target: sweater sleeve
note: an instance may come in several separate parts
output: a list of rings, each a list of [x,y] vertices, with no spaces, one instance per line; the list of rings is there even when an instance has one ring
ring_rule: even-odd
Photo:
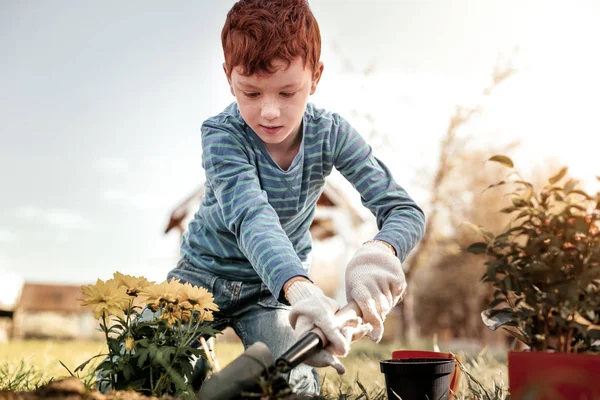
[[[242,129],[226,119],[220,120],[209,119],[202,125],[202,164],[206,174],[206,184],[214,193],[221,209],[227,229],[235,235],[239,248],[252,265],[260,277],[276,298],[282,299],[281,291],[285,282],[294,276],[300,275],[309,278],[289,239],[282,228],[277,213],[269,203],[266,192],[261,188],[256,168],[251,162],[246,148],[237,130]]]
[[[390,243],[394,248],[399,259],[403,262],[422,237],[425,229],[425,216],[421,209],[401,186],[396,183],[391,173],[384,163],[377,159],[373,154],[373,150],[349,123],[336,114],[332,114],[332,124],[331,137],[333,141],[333,166],[360,192],[362,204],[370,210],[376,218],[379,231],[374,238]]]

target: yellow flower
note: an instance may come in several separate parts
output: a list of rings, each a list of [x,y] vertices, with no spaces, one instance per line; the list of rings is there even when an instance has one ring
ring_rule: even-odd
[[[191,317],[191,311],[186,309],[182,309],[181,314],[181,320],[184,324],[188,322],[190,322],[189,321]]]
[[[127,336],[125,342],[125,349],[130,351],[134,349],[135,347],[135,345],[134,338],[130,336]]]
[[[203,310],[199,312],[199,319],[202,321],[207,321],[209,322],[214,320],[213,311]]]
[[[188,283],[186,283],[181,286],[179,293],[179,299],[181,307],[188,309],[192,309],[200,313],[200,318],[204,321],[212,321],[213,319],[212,311],[219,311],[218,307],[214,302],[213,295],[208,290],[203,287],[194,286]]]
[[[119,285],[124,285],[127,289],[127,294],[134,297],[138,295],[141,291],[143,289],[147,287],[151,284],[145,277],[135,277],[128,275],[121,274],[120,272],[115,272],[112,277],[117,281]]]
[[[160,303],[164,301],[168,303],[175,303],[178,297],[178,293],[181,286],[180,280],[172,279],[169,281],[165,281],[159,284],[154,284],[146,287],[141,290],[141,295],[145,296],[145,302],[149,304],[156,304]]]
[[[167,321],[167,326],[170,327],[179,320],[182,319],[182,313],[180,307],[174,304],[171,303],[167,305],[167,306],[164,310],[164,312],[160,315],[159,319],[166,319]]]
[[[120,285],[113,279],[109,280],[105,282],[98,279],[95,285],[86,285],[81,287],[84,298],[79,300],[83,306],[93,306],[94,317],[98,319],[101,317],[105,318],[109,315],[114,315],[123,318],[124,316],[123,310],[127,309],[129,304],[130,299],[124,286]]]

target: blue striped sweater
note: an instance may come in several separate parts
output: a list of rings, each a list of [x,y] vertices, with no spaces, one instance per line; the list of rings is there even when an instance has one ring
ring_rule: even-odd
[[[314,216],[317,200],[323,191],[326,179],[334,167],[359,191],[363,205],[375,215],[379,231],[375,238],[391,243],[402,262],[424,234],[424,214],[402,187],[396,183],[387,167],[373,155],[372,149],[356,131],[339,115],[322,110],[309,103],[303,116],[302,127],[302,140],[299,151],[288,170],[284,171],[274,162],[262,141],[244,121],[235,102],[219,114],[205,121],[202,127],[202,164],[206,174],[205,193],[200,206],[183,237],[181,252],[195,267],[229,279],[252,282],[263,281],[276,298],[282,299],[282,287],[287,280],[298,275],[309,277],[303,262],[311,250],[310,226]]]

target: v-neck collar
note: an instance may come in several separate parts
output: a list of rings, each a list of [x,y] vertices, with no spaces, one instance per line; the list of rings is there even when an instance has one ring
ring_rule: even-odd
[[[273,158],[269,152],[265,144],[249,125],[244,122],[246,130],[250,135],[254,142],[256,143],[260,150],[267,159],[283,173],[289,173],[295,169],[298,164],[300,164],[303,158],[304,150],[304,145],[306,125],[306,118],[305,113],[302,118],[300,133],[301,135],[301,141],[297,153],[291,163],[287,170],[282,169],[279,165]]]

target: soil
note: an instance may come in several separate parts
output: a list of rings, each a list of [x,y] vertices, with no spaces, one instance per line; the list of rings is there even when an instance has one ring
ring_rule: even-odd
[[[33,391],[27,392],[18,392],[0,391],[0,400],[30,400],[45,399],[68,400],[150,400],[159,398],[146,396],[134,391],[122,391],[105,394],[96,391],[94,392],[87,391],[83,383],[78,378],[70,377],[61,380],[52,382]],[[164,396],[159,399],[176,399],[169,396]]]
[[[155,397],[146,396],[134,391],[121,391],[105,394],[95,391],[91,392],[87,391],[83,383],[78,378],[70,377],[61,380],[52,382],[33,391],[25,392],[20,392],[0,391],[0,400],[36,400],[41,399],[64,400],[163,400],[173,400],[177,398],[169,396],[164,396],[159,398]],[[313,398],[304,396],[290,395],[284,400],[307,399],[315,399]]]

